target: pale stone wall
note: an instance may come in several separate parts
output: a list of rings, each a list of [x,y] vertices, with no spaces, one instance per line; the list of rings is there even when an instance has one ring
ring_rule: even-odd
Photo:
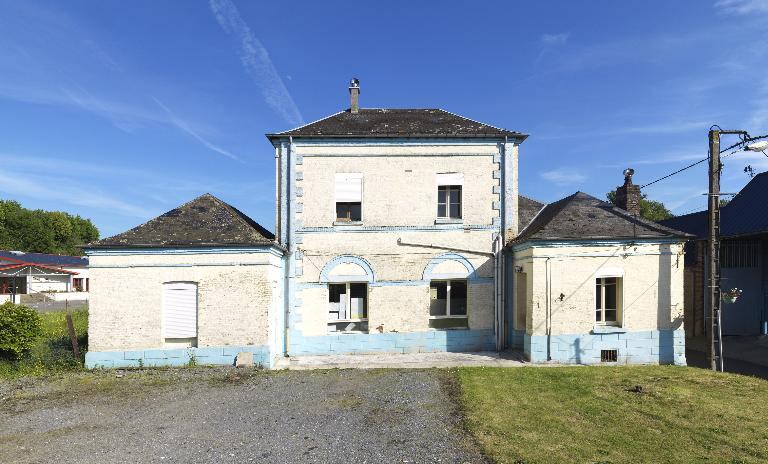
[[[602,268],[619,268],[624,270],[622,328],[631,331],[664,330],[682,329],[684,301],[682,244],[640,244],[631,246],[573,246],[554,248],[531,248],[515,254],[515,264],[522,266],[527,278],[526,332],[533,335],[546,334],[547,314],[547,257],[549,257],[551,280],[551,326],[553,335],[588,333],[595,327],[595,281],[598,270]]]
[[[376,280],[384,281],[401,280],[420,280],[427,265],[433,258],[452,251],[445,249],[428,248],[420,246],[398,245],[398,237],[404,242],[418,244],[427,244],[472,250],[488,253],[492,251],[493,230],[483,230],[467,232],[458,230],[444,232],[382,232],[360,233],[305,233],[300,248],[303,254],[303,274],[300,278],[299,282],[318,282],[322,270],[326,263],[340,255],[351,255],[361,257],[371,264]],[[493,274],[492,257],[464,252],[455,252],[467,258],[478,271],[478,277],[492,278]]]
[[[162,328],[162,291],[164,282],[183,281],[196,282],[198,286],[198,346],[253,345],[266,345],[278,338],[269,328],[270,322],[281,309],[278,304],[283,283],[280,258],[269,253],[154,255],[90,256],[91,296],[89,314],[89,351],[124,350],[164,347]]]
[[[369,332],[374,333],[380,325],[383,332],[416,332],[429,330],[429,284],[394,286],[387,285],[379,286],[374,284],[369,287]],[[301,321],[296,328],[305,336],[327,335],[328,291],[326,287],[302,289],[299,296],[303,303],[301,307]],[[470,283],[468,309],[469,329],[493,329],[493,284],[474,284]]]
[[[498,163],[494,163],[493,152],[486,156],[428,156],[415,154],[411,156],[304,156],[303,163],[298,169],[303,172],[303,180],[297,181],[297,186],[303,189],[303,211],[297,214],[297,219],[306,227],[330,227],[335,219],[334,183],[335,173],[363,173],[362,223],[366,226],[397,226],[434,225],[437,213],[437,173],[460,172],[464,174],[464,184],[462,190],[463,224],[491,224],[494,218],[499,217],[499,210],[492,209],[492,203],[499,200],[499,194],[494,192],[494,187],[499,185],[499,180],[492,175],[498,168]],[[462,147],[458,153],[473,152],[480,149],[487,150],[488,146]],[[457,153],[458,147],[445,147],[443,151]],[[336,147],[335,153],[348,151],[350,147]],[[498,154],[498,148],[492,146],[493,150]],[[435,147],[425,147],[421,150],[427,150]]]
[[[489,255],[493,250],[493,236],[499,232],[501,194],[499,164],[500,145],[494,142],[478,142],[477,144],[435,145],[409,143],[372,145],[340,143],[336,145],[293,145],[298,160],[296,185],[300,192],[296,217],[300,242],[299,275],[296,296],[301,303],[293,310],[301,320],[293,326],[304,336],[327,335],[328,289],[320,284],[320,274],[328,262],[341,255],[352,255],[368,262],[376,279],[369,287],[369,331],[374,334],[380,325],[384,332],[416,332],[429,330],[429,282],[424,279],[424,270],[433,259],[446,253],[455,253],[468,260],[477,272],[469,281],[469,329],[491,329],[493,325],[493,260]],[[332,229],[335,218],[334,178],[336,173],[363,173],[362,225]],[[437,173],[460,172],[464,174],[462,193],[462,224],[448,225],[453,230],[424,230],[435,227],[437,212]],[[440,274],[459,274],[467,270],[457,262],[445,262],[434,270]],[[357,264],[342,264],[331,272],[331,276],[361,274]],[[398,230],[366,230],[370,227],[393,227]]]

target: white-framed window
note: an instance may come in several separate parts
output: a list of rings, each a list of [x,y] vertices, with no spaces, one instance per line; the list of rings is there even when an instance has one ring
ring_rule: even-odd
[[[335,194],[336,222],[358,222],[362,220],[362,185],[363,177],[362,173],[335,173]]]
[[[623,277],[599,277],[596,279],[595,316],[595,322],[599,325],[604,325],[621,326],[622,314],[622,291]]]
[[[430,314],[429,327],[437,329],[462,328],[468,328],[468,317],[467,313],[468,303],[468,287],[467,280],[463,279],[459,280],[434,280],[430,282]]]
[[[328,332],[368,332],[368,285],[365,283],[351,282],[349,283],[332,283],[328,284],[329,293],[328,314]]]
[[[197,320],[198,306],[198,292],[197,283],[191,282],[169,282],[163,284],[162,302],[163,314],[163,337],[167,345],[196,346],[198,334]]]
[[[448,219],[457,220],[462,218],[462,201],[463,173],[443,173],[437,175],[437,219]]]

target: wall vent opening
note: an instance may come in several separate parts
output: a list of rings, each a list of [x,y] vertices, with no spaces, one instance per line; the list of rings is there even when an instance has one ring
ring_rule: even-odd
[[[601,362],[617,362],[618,356],[618,350],[601,350]]]

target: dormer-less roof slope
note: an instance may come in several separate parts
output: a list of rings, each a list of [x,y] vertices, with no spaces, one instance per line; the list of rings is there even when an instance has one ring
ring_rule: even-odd
[[[205,194],[185,204],[126,232],[87,245],[85,249],[112,248],[149,248],[172,247],[222,247],[274,245],[274,235],[237,209],[210,194]]]
[[[522,195],[518,195],[518,213],[519,229],[522,230],[527,227],[545,205],[542,203]]]
[[[666,227],[642,218],[633,216],[626,211],[582,192],[577,192],[572,195],[544,207],[525,229],[524,228],[514,242],[564,240],[635,239],[687,238],[688,234]]]
[[[271,140],[283,137],[410,137],[511,137],[523,141],[528,135],[492,126],[451,113],[441,109],[361,109],[356,114],[346,110],[309,124],[288,131],[266,135]]]

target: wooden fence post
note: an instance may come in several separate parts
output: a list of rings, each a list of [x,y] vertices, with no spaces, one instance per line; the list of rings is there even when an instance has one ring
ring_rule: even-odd
[[[75,330],[73,321],[71,313],[67,312],[65,318],[66,316],[66,321],[71,342],[75,359],[80,360],[80,354],[76,331]]]

